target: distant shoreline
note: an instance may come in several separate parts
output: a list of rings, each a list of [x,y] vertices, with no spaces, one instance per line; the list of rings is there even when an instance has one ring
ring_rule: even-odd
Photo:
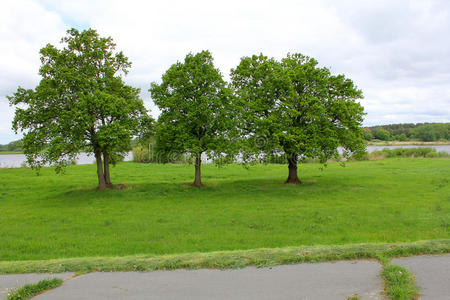
[[[435,141],[431,142],[417,141],[377,141],[373,142],[368,142],[367,146],[431,146],[446,145],[450,145],[450,141]],[[0,155],[25,154],[21,151],[0,151]]]
[[[450,145],[450,141],[435,141],[431,142],[415,141],[378,141],[376,142],[368,142],[369,147],[370,146],[398,146],[415,145],[420,146],[427,145],[431,146],[436,145]]]
[[[19,151],[0,151],[0,155],[4,155],[19,154],[24,154],[23,152]]]

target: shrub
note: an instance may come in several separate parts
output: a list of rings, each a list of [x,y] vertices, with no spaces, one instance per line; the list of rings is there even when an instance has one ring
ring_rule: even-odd
[[[396,135],[394,138],[394,140],[401,141],[406,141],[408,140],[407,136],[403,133],[402,134]]]
[[[364,129],[364,139],[367,141],[371,141],[373,139],[373,135],[371,131],[369,130],[371,129]]]
[[[386,153],[384,151],[380,150],[378,150],[371,152],[369,155],[369,160],[376,160],[386,158]]]
[[[366,151],[362,152],[357,152],[351,155],[349,159],[349,160],[358,161],[369,160],[369,153]]]
[[[139,146],[132,149],[133,156],[133,160],[134,162],[147,163],[152,162],[152,157],[150,152],[148,148],[145,148],[141,146]]]
[[[375,137],[380,140],[387,141],[390,139],[390,135],[389,131],[388,131],[384,129],[382,129],[378,130],[375,134]]]
[[[430,158],[435,158],[450,157],[450,154],[446,152],[438,152],[435,151],[427,153],[425,157]]]
[[[427,148],[423,147],[417,148],[402,148],[390,149],[386,148],[382,150],[372,152],[369,156],[370,159],[390,158],[401,157],[425,157],[430,158],[449,157],[450,154],[445,152],[437,152],[436,149],[428,147]]]

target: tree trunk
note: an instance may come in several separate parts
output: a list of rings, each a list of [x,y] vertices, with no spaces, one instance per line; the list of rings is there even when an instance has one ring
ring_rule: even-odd
[[[286,184],[300,184],[301,182],[298,177],[297,169],[297,165],[298,157],[296,153],[291,153],[289,159],[288,157],[288,161],[289,175],[287,181],[286,179]]]
[[[196,157],[195,162],[195,179],[193,185],[194,186],[198,187],[202,187],[203,185],[201,181],[201,153]]]
[[[103,153],[104,172],[105,182],[105,183],[107,187],[111,187],[112,186],[110,177],[109,164],[109,154],[107,153]]]
[[[107,188],[103,171],[102,156],[101,151],[97,150],[95,152],[96,163],[97,165],[98,185],[98,189],[103,190]]]

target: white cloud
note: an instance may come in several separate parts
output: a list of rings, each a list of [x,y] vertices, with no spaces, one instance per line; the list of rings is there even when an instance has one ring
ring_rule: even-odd
[[[40,63],[39,58],[39,50],[48,43],[57,43],[65,32],[65,25],[57,13],[48,11],[41,5],[35,1],[27,0],[16,1],[12,0],[2,0],[0,4],[0,114],[0,143],[5,143],[20,137],[21,136],[15,136],[11,129],[11,124],[13,117],[14,109],[9,106],[6,96],[13,94],[19,85],[28,88],[33,88],[39,81],[38,71]]]
[[[32,89],[38,81],[39,49],[48,42],[55,43],[64,35],[64,30],[72,26],[97,29],[101,35],[110,35],[134,64],[126,79],[128,83],[140,87],[147,106],[157,113],[147,90],[151,81],[159,81],[163,72],[173,63],[184,58],[187,53],[207,49],[213,53],[217,65],[228,78],[229,69],[237,65],[242,56],[262,53],[280,58],[288,52],[300,52],[314,57],[323,65],[331,68],[333,72],[346,74],[362,89],[366,98],[362,102],[367,112],[366,125],[400,122],[449,121],[450,83],[450,42],[445,38],[450,30],[450,4],[446,1],[349,1],[289,1],[239,1],[235,0],[227,1],[117,1],[69,0],[15,1],[3,0],[0,4],[0,65],[1,69],[0,100],[15,90],[19,84]],[[6,142],[4,124],[10,123],[11,111],[4,112],[0,105],[0,142]]]

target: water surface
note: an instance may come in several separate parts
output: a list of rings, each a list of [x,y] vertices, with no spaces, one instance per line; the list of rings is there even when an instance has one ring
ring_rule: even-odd
[[[439,152],[445,152],[450,153],[450,145],[399,145],[393,146],[371,145],[367,147],[367,151],[370,153],[374,151],[381,150],[385,148],[391,149],[402,148],[428,148],[430,147],[435,149]],[[17,168],[21,167],[26,163],[26,159],[24,154],[7,154],[1,155],[0,153],[0,168]],[[81,153],[76,160],[77,164],[90,164],[94,163],[95,159],[93,155],[89,155],[86,153]],[[124,161],[131,161],[133,158],[132,152],[129,152],[127,156],[125,157]],[[206,157],[203,159],[206,163],[211,162]]]
[[[26,162],[26,158],[24,154],[0,154],[0,168],[18,168],[23,166]],[[95,158],[93,154],[89,155],[86,153],[80,153],[77,158],[76,161],[77,164],[93,164],[95,160]],[[132,154],[131,152],[125,157],[124,161],[129,161],[133,159]]]

